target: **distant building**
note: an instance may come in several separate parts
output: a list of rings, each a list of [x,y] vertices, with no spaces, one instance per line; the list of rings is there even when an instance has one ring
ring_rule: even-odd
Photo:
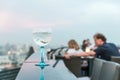
[[[12,62],[9,60],[9,56],[7,55],[3,55],[1,56],[0,57],[0,64],[8,64]]]

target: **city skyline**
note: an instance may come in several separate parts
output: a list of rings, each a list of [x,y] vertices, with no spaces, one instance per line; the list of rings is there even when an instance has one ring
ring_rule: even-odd
[[[0,1],[0,34],[1,38],[0,41],[0,45],[3,45],[7,43],[21,43],[34,44],[34,43],[32,39],[32,30],[37,27],[52,27],[53,35],[52,40],[49,45],[55,46],[66,45],[67,45],[68,40],[72,39],[76,39],[80,45],[81,43],[82,45],[82,40],[89,38],[92,43],[93,43],[93,35],[97,32],[103,33],[107,38],[109,42],[113,42],[118,45],[120,45],[120,39],[118,34],[120,34],[120,22],[119,24],[120,18],[120,1],[118,0],[97,0],[99,1],[91,0],[92,1],[86,0],[74,0],[76,1],[70,0],[62,0],[58,1],[54,0],[16,0],[11,0],[13,1],[6,0],[5,0]]]

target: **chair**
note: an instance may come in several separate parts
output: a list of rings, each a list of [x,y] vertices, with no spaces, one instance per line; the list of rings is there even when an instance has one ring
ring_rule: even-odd
[[[91,76],[91,80],[99,80],[100,73],[104,62],[106,62],[106,61],[101,59],[95,58],[93,65],[92,75]]]
[[[120,64],[120,56],[111,56],[111,61],[116,62]]]
[[[80,58],[76,57],[71,57],[70,59],[66,59],[64,58],[63,60],[65,65],[68,69],[70,71],[77,77],[78,77],[82,76],[80,75],[81,69]]]
[[[118,79],[116,80],[120,80],[120,64],[119,66],[118,75]]]
[[[118,64],[114,62],[111,62],[107,61],[105,62],[104,62],[102,67],[100,75],[99,80],[118,80],[118,76],[119,64]]]
[[[111,61],[115,62],[120,64],[120,56],[111,56]],[[120,65],[119,67],[119,71],[118,76],[119,74],[119,79],[117,80],[120,80]]]
[[[93,64],[92,74],[91,77],[83,77],[78,79],[81,80],[99,80],[100,73],[102,68],[102,66],[105,61],[105,60],[100,59],[96,58],[95,57]]]

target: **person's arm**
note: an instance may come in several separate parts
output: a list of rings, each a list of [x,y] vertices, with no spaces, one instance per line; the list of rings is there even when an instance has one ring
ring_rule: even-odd
[[[94,56],[96,53],[93,51],[89,51],[91,52],[83,52],[76,54],[72,55],[75,56],[79,56],[77,57],[86,56]]]
[[[70,56],[75,56],[79,57],[84,56],[88,56],[90,55],[86,52],[79,52],[81,53],[76,53]]]
[[[66,59],[70,59],[70,55],[67,53],[66,52],[64,56]]]
[[[95,56],[96,52],[92,50],[93,51],[88,52],[89,56]]]
[[[78,57],[85,56],[94,56],[96,53],[93,51],[89,51],[91,52],[86,52],[76,53],[71,55],[67,54],[65,57],[69,58],[68,57],[70,58],[70,56],[74,56]]]
[[[89,54],[85,52],[79,52],[81,53],[77,53],[71,54],[65,53],[64,57],[67,59],[70,59],[71,56],[79,57],[84,56],[89,56]]]

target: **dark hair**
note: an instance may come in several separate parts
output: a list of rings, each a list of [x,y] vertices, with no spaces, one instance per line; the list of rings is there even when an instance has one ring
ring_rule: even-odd
[[[99,39],[100,39],[105,42],[106,42],[107,39],[106,38],[103,34],[99,33],[97,33],[92,37]]]
[[[83,40],[82,45],[82,49],[84,52],[86,47],[88,46],[85,44],[86,40]]]

